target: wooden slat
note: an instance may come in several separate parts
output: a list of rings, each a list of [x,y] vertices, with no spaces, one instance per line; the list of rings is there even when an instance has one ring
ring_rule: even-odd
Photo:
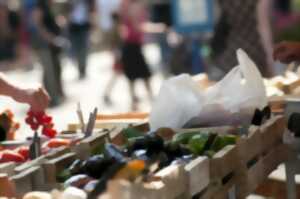
[[[149,113],[141,113],[138,112],[134,113],[128,113],[112,114],[101,114],[97,115],[97,120],[126,120],[135,119],[139,119],[143,120],[148,118],[149,117]]]
[[[227,146],[216,154],[215,155],[210,161],[210,172],[211,180],[219,179],[219,180],[231,173],[236,171],[236,170],[239,166],[240,165],[238,157],[237,150],[236,146],[230,145]]]
[[[262,147],[264,151],[265,152],[271,149],[278,144],[282,143],[283,134],[286,127],[286,122],[284,117],[282,116],[277,116],[271,119],[259,129],[262,134]]]
[[[187,173],[188,177],[189,189],[189,193],[187,193],[191,196],[193,196],[197,194],[202,192],[205,188],[207,188],[210,182],[210,179],[209,172],[210,174],[209,167],[210,166],[208,158],[204,157],[198,157],[198,158],[192,161],[185,166],[185,170]]]
[[[155,174],[155,176],[160,177],[162,181],[165,185],[165,191],[166,191],[165,195],[167,195],[169,199],[175,199],[179,197],[184,198],[183,194],[187,193],[186,191],[188,188],[188,177],[182,165],[172,165],[168,167],[167,167]]]

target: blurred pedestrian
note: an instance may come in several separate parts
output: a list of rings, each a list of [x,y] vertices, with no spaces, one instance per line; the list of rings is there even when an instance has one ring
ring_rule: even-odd
[[[132,110],[137,110],[138,99],[135,92],[134,88],[134,84],[137,79],[143,79],[144,83],[150,98],[152,99],[152,93],[151,89],[150,80],[151,74],[148,65],[142,52],[142,46],[144,41],[144,37],[143,24],[146,18],[146,12],[144,4],[141,0],[125,0],[121,8],[122,9],[121,13],[123,26],[124,28],[122,54],[122,61],[124,72],[129,81],[130,87],[130,93],[132,101]]]
[[[101,31],[103,36],[102,43],[108,50],[112,50],[109,48],[111,47],[110,40],[111,31],[112,31],[114,23],[112,17],[114,13],[118,13],[120,8],[120,5],[122,0],[108,0],[110,1],[104,0],[96,0],[96,3],[97,11],[99,19],[98,18],[99,23],[99,27]]]
[[[88,46],[91,26],[91,22],[93,17],[93,13],[95,9],[95,5],[93,0],[71,0],[70,3],[71,7],[69,17],[69,31],[70,39],[72,47],[73,54],[78,66],[79,72],[79,79],[84,79],[86,76],[87,61],[88,51]]]
[[[17,12],[10,10],[9,9],[6,1],[0,1],[0,65],[2,69],[8,69],[11,67],[17,62],[18,58],[18,51],[19,31],[20,25],[19,16]]]
[[[160,33],[155,34],[155,38],[159,44],[161,57],[161,63],[160,63],[163,74],[167,77],[171,75],[171,70],[169,66],[172,52],[172,49],[169,43],[167,38],[171,31],[172,25],[172,17],[171,0],[153,0],[149,2],[151,7],[151,21],[156,24],[160,24],[162,28]]]
[[[272,51],[273,43],[271,23],[270,24],[271,16],[272,0],[246,0],[242,1],[238,0],[218,0],[221,11],[221,15],[217,25],[216,25],[214,37],[212,41],[213,59],[216,65],[224,74],[230,71],[233,67],[237,65],[236,52],[238,48],[244,49],[255,62],[264,77],[271,77],[273,74],[273,66]]]
[[[62,103],[65,96],[63,91],[62,80],[62,72],[60,56],[61,50],[64,45],[65,47],[66,41],[60,36],[61,32],[60,28],[56,22],[55,17],[52,11],[52,0],[37,0],[32,13],[34,24],[32,28],[31,35],[31,42],[33,46],[41,64],[43,68],[43,82],[46,89],[51,97],[50,106],[56,106]]]
[[[110,31],[110,35],[111,36],[107,37],[109,45],[109,49],[111,50],[113,58],[113,74],[108,83],[105,89],[104,96],[104,101],[107,105],[111,105],[112,101],[110,97],[112,90],[117,80],[118,76],[119,76],[124,73],[123,72],[123,68],[121,60],[121,52],[122,40],[120,32],[121,32],[121,24],[120,17],[118,13],[113,13],[112,16],[112,20],[113,24],[111,29]]]

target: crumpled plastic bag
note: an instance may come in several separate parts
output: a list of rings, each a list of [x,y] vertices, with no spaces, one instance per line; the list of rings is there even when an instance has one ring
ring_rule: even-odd
[[[238,125],[245,125],[250,124],[254,113],[255,109],[262,109],[268,104],[263,79],[255,64],[242,49],[237,50],[237,57],[239,65],[231,70],[221,81],[206,90],[201,90],[195,81],[189,75],[183,74],[165,81],[161,88],[158,96],[153,106],[150,116],[150,129],[155,130],[161,127],[180,128],[198,127],[205,126]]]

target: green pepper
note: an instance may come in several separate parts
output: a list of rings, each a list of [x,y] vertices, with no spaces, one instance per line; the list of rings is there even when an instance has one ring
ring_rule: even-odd
[[[195,155],[202,155],[204,151],[204,148],[209,137],[207,134],[197,134],[199,135],[195,135],[189,140],[188,147]]]
[[[226,146],[229,145],[235,145],[237,140],[237,136],[233,135],[225,135],[224,138],[223,138],[226,144]]]
[[[220,151],[221,150],[225,147],[229,145],[234,145],[236,142],[237,137],[233,135],[226,135],[224,136],[218,136],[215,140],[210,149],[216,152]]]
[[[218,152],[219,151],[226,146],[226,145],[222,137],[218,136],[217,136],[214,141],[210,148],[211,152],[212,151]]]
[[[207,151],[205,151],[204,154],[206,156],[209,158],[213,158],[213,156],[217,153],[215,151],[209,150]]]
[[[202,133],[198,131],[194,132],[191,132],[179,133],[174,136],[172,140],[172,142],[174,142],[180,144],[184,144],[184,145],[188,144],[191,138],[196,135],[204,134],[206,133]]]

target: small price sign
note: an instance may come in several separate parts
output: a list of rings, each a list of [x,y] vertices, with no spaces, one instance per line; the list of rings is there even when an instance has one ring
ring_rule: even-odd
[[[172,0],[173,18],[174,25],[176,30],[177,31],[181,33],[204,32],[211,32],[213,29],[213,20],[214,16],[213,11],[213,0]]]

